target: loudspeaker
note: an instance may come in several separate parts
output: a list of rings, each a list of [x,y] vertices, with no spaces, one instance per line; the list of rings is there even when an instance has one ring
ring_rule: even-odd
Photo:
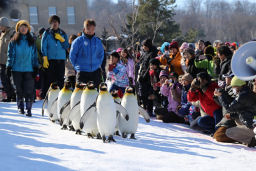
[[[246,81],[252,80],[256,78],[256,42],[254,41],[250,41],[252,42],[249,42],[240,47],[233,56],[232,58],[231,65],[232,72],[240,79]]]

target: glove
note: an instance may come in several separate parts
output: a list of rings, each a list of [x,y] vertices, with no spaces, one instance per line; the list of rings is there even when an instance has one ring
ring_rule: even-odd
[[[6,75],[9,79],[11,77],[11,73],[12,67],[9,66],[7,67],[5,73],[6,71]]]
[[[49,64],[47,56],[44,56],[43,59],[43,68],[46,68],[46,70],[49,66]]]
[[[110,64],[109,67],[108,71],[109,69],[109,71],[113,71],[113,70],[116,66],[117,65]]]
[[[58,33],[55,33],[55,39],[59,40],[62,44],[65,40],[59,33]]]

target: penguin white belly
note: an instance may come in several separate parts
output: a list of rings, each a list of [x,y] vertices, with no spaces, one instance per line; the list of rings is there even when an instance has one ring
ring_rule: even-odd
[[[59,95],[60,90],[53,90],[51,91],[50,91],[48,95],[48,99],[47,110],[48,114],[52,113],[51,109],[54,101],[58,98],[58,93]]]
[[[97,100],[96,106],[97,110],[97,124],[99,132],[101,135],[102,136],[106,136],[113,135],[115,130],[116,120],[116,108],[114,102],[114,101],[111,95],[100,95]]]
[[[139,117],[139,112],[138,107],[137,100],[135,96],[128,96],[123,99],[121,104],[127,111],[129,115],[129,120],[127,121],[124,117],[120,116],[119,119],[119,129],[121,132],[122,133],[128,133],[126,134],[136,133],[138,127]]]
[[[80,106],[80,117],[84,116],[83,115],[92,104],[96,101],[98,94],[99,93],[95,90],[94,90],[91,92],[87,93],[83,93],[81,97]]]
[[[69,118],[72,123],[73,126],[75,130],[80,130],[80,118],[81,120],[80,113],[80,104],[79,104],[74,107],[73,108],[71,111]]]
[[[54,121],[58,120],[57,111],[57,100],[55,100],[52,105],[50,111],[52,112],[49,114],[53,116],[50,116],[50,120]]]
[[[60,120],[60,111],[63,106],[70,100],[71,95],[71,91],[69,92],[65,92],[67,93],[60,92],[59,97],[58,95],[57,108],[57,115]]]
[[[63,111],[61,117],[62,122],[63,120],[63,125],[69,126],[69,121],[70,107],[70,103]]]
[[[84,123],[84,129],[83,129],[86,134],[90,133],[91,134],[94,136],[97,136],[98,132],[99,133],[97,125],[97,114],[95,107],[94,108],[95,110],[91,110],[90,112],[86,114],[86,116],[87,114],[86,119]]]
[[[81,100],[82,90],[77,91],[79,92],[74,92],[72,93],[70,103],[70,107],[71,109]]]

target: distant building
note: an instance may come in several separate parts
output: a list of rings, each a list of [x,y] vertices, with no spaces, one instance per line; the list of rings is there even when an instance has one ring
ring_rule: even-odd
[[[15,9],[14,13],[18,13],[20,14],[15,14],[20,19],[24,19],[29,21],[34,28],[35,32],[37,32],[38,28],[42,27],[49,28],[48,20],[50,16],[54,15],[58,15],[61,19],[61,23],[60,27],[68,34],[75,34],[83,30],[83,22],[86,18],[87,14],[87,0],[11,0],[15,3],[12,4],[12,9]],[[11,10],[8,12],[12,14]],[[13,23],[14,26],[15,19]]]

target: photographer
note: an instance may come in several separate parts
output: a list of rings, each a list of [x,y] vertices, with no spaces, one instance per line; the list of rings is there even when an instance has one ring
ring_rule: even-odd
[[[226,136],[232,139],[242,143],[248,146],[249,147],[255,147],[256,145],[255,135],[253,131],[253,122],[254,116],[256,112],[256,96],[249,88],[246,84],[246,82],[239,79],[235,76],[232,80],[231,83],[232,89],[236,97],[233,101],[229,101],[230,97],[227,93],[223,93],[219,91],[215,91],[215,95],[219,97],[219,100],[222,105],[226,108],[227,112],[225,115],[226,118],[230,120],[234,120],[237,126],[230,128],[229,127],[226,131]]]
[[[217,123],[222,119],[222,111],[221,106],[220,106],[215,102],[213,97],[214,95],[214,90],[219,87],[216,83],[211,81],[211,77],[206,72],[202,72],[197,75],[197,78],[192,81],[191,87],[188,93],[188,101],[193,102],[200,101],[200,102],[202,109],[209,115],[201,117],[198,121],[198,125],[207,133],[212,134],[215,132]]]

